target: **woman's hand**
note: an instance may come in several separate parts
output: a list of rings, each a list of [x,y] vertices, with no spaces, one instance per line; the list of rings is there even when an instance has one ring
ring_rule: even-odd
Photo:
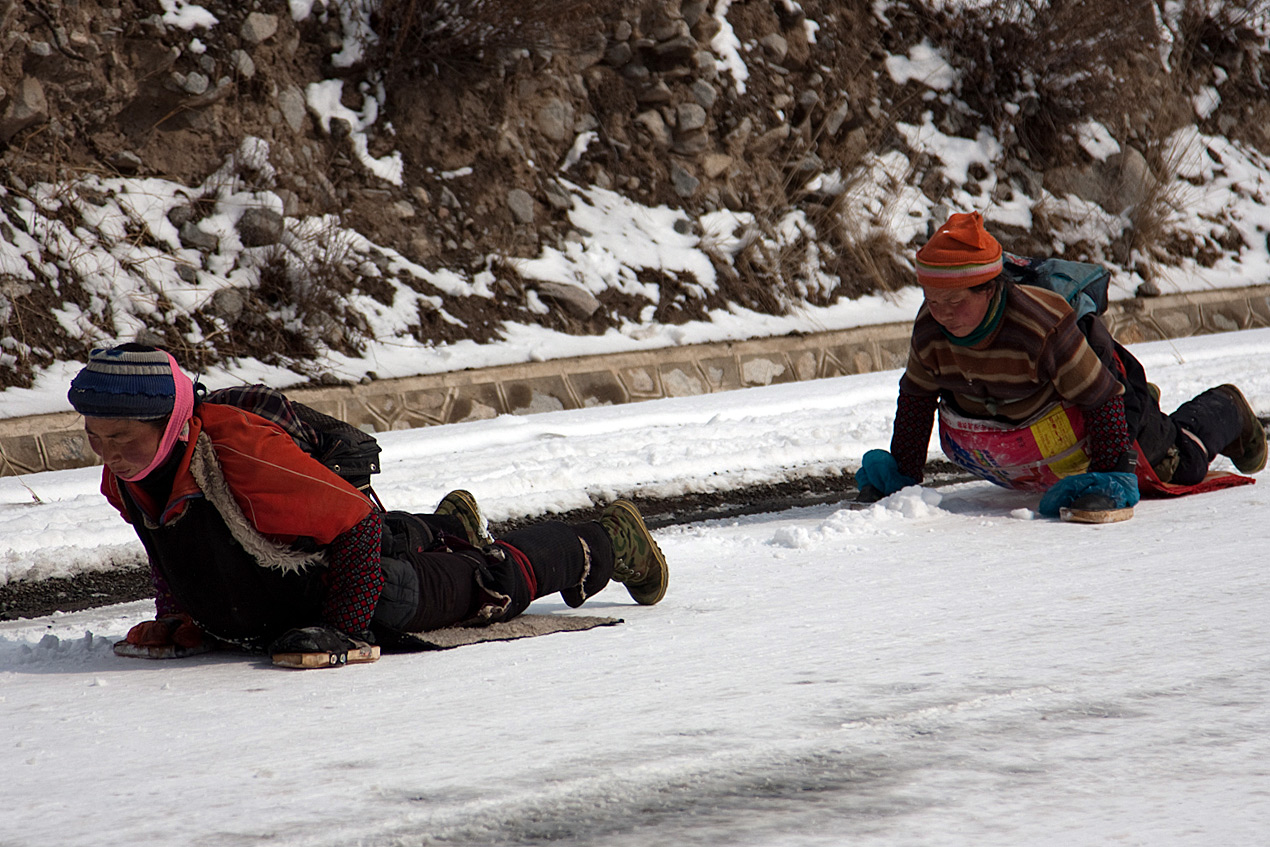
[[[1117,509],[1134,506],[1140,498],[1136,475],[1132,473],[1122,472],[1087,472],[1062,478],[1045,493],[1040,502],[1039,510],[1041,514],[1050,517],[1058,517],[1061,509],[1072,505],[1075,500],[1087,495],[1101,495],[1108,498]]]
[[[871,489],[883,496],[892,494],[906,487],[919,484],[916,480],[900,473],[895,458],[887,450],[875,449],[864,453],[860,469],[855,474],[857,485],[862,495],[866,494],[866,489]],[[882,499],[878,496],[871,500]]]

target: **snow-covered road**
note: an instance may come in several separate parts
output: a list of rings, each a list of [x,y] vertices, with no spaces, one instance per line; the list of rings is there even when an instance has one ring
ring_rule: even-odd
[[[1036,498],[977,483],[900,494],[865,512],[825,506],[658,531],[673,572],[669,594],[658,607],[634,607],[617,586],[576,612],[623,617],[618,627],[383,659],[375,665],[290,673],[241,656],[212,655],[168,664],[114,658],[109,644],[153,609],[146,602],[0,625],[0,763],[7,801],[0,813],[0,845],[371,845],[556,843],[578,845],[1259,845],[1270,830],[1270,575],[1263,564],[1270,493],[1264,483],[1173,501],[1145,501],[1127,524],[1077,527],[1035,517]],[[886,445],[896,372],[720,395],[391,434],[380,493],[391,506],[426,509],[452,484],[471,487],[495,518],[575,506],[635,490],[669,493],[786,477],[854,464],[866,448]],[[90,470],[0,481],[0,554],[11,578],[98,566],[131,543],[99,496]],[[1205,386],[1234,380],[1262,412],[1270,408],[1270,331],[1135,347],[1170,408]],[[530,611],[576,614],[553,598]]]

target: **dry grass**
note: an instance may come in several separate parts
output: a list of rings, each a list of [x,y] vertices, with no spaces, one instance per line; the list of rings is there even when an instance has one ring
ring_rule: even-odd
[[[1170,15],[1162,16],[1167,49],[1165,53],[1170,82],[1177,91],[1189,94],[1218,81],[1216,75],[1236,77],[1222,89],[1222,109],[1229,111],[1246,100],[1265,101],[1270,84],[1255,65],[1263,64],[1262,55],[1265,31],[1270,28],[1270,0],[1183,0],[1168,7]]]
[[[185,354],[196,359],[206,357],[209,363],[239,357],[256,357],[267,363],[288,367],[311,376],[322,346],[353,357],[361,355],[372,333],[365,317],[350,305],[349,295],[364,288],[355,269],[360,260],[351,242],[352,237],[335,218],[313,219],[307,227],[290,230],[279,243],[261,251],[256,258],[257,283],[246,293],[247,301],[240,316],[228,322],[204,306],[195,316],[204,337],[200,347]]]
[[[1136,273],[1149,283],[1154,281],[1159,265],[1176,261],[1176,257],[1170,258],[1164,249],[1171,223],[1185,203],[1186,184],[1176,179],[1179,167],[1187,157],[1199,154],[1168,140],[1153,140],[1146,152],[1147,159],[1154,164],[1153,171],[1158,178],[1141,185],[1142,197],[1126,213],[1129,225],[1119,246],[1119,254],[1114,257],[1118,264]]]
[[[1126,87],[1125,66],[1135,57],[1154,53],[1154,22],[1149,3],[1142,0],[1009,0],[986,7],[932,13],[931,36],[961,73],[960,96],[995,128],[997,137],[1007,142],[1014,138],[1038,165],[1059,164],[1069,160],[1072,126],[1083,119],[1123,112]]]
[[[1270,0],[1182,0],[1181,4],[1173,4],[1167,8],[1171,14],[1165,18],[1165,24],[1175,40],[1169,55],[1175,65],[1186,66],[1220,57],[1228,52],[1259,44],[1258,31],[1270,26]]]

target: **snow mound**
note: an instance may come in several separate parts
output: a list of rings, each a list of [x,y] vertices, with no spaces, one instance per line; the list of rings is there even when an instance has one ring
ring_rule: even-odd
[[[94,664],[101,658],[113,659],[113,645],[121,636],[100,636],[86,630],[81,637],[71,638],[63,637],[50,633],[46,634],[36,643],[0,639],[0,669],[17,667],[46,666],[72,664]]]
[[[811,529],[793,524],[783,525],[774,532],[770,545],[799,549],[817,546],[836,536],[871,535],[894,532],[896,521],[912,521],[945,516],[948,512],[938,507],[943,497],[939,491],[912,486],[883,499],[865,509],[842,508]]]

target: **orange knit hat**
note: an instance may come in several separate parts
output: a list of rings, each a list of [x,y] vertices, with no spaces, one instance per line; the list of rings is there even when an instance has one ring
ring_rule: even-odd
[[[984,229],[982,214],[975,212],[953,214],[916,254],[916,270],[919,284],[933,288],[948,289],[969,288],[992,279],[1001,273],[1003,252],[1000,243]]]

